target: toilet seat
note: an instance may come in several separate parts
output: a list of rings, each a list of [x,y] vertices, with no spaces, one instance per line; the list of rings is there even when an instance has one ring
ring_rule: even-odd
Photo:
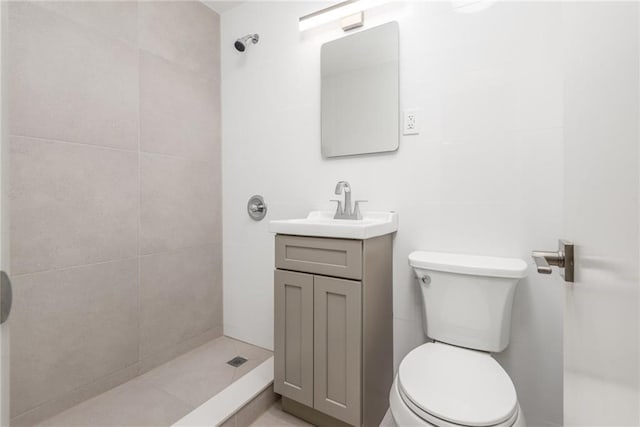
[[[397,378],[397,388],[403,402],[418,416],[431,424],[438,426],[448,426],[493,427],[513,425],[518,415],[517,395],[511,379],[498,363],[487,353],[462,348],[440,343],[427,343],[411,351],[403,360],[400,365]]]
[[[408,398],[396,385],[398,394],[409,412],[423,420],[430,426],[441,427],[466,427],[459,424],[447,421],[434,416],[418,407],[412,402]],[[519,408],[516,408],[512,416],[506,421],[490,427],[514,427],[519,416]],[[418,426],[419,424],[414,423],[410,424],[414,427]]]
[[[401,395],[398,388],[398,379],[396,374],[389,396],[390,412],[395,422],[398,427],[461,427],[461,426],[431,417],[429,422],[425,419],[424,414],[420,416],[410,408]],[[527,427],[526,421],[520,407],[518,406],[513,424],[508,427]],[[501,426],[506,427],[508,423],[503,423]]]

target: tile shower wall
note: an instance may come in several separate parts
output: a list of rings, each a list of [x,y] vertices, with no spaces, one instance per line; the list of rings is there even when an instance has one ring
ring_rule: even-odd
[[[219,15],[197,2],[16,2],[9,5],[9,63],[11,175],[11,264],[16,299],[11,324],[11,413],[15,425],[29,424],[109,388],[222,333],[219,39]]]
[[[562,21],[560,2],[497,2],[488,9],[473,13],[467,8],[453,8],[454,1],[435,2],[394,2],[367,12],[365,28],[396,19],[400,26],[401,108],[420,110],[421,134],[402,138],[396,153],[323,160],[320,151],[320,44],[344,35],[335,24],[300,34],[296,25],[299,17],[323,7],[327,3],[248,2],[222,14],[223,164],[224,236],[224,328],[228,335],[263,346],[273,346],[272,272],[273,266],[273,236],[267,232],[268,220],[299,217],[314,209],[332,209],[333,188],[339,179],[351,182],[355,198],[369,200],[367,210],[398,210],[400,223],[394,246],[394,358],[396,366],[408,351],[424,342],[418,286],[406,258],[415,249],[452,251],[519,257],[528,261],[531,249],[555,248],[562,231],[563,169],[563,79],[560,36]],[[555,280],[537,274],[530,264],[529,277],[520,283],[516,295],[511,346],[497,357],[513,379],[529,425],[562,425],[562,309],[565,289]],[[252,222],[245,213],[246,199],[255,192],[264,195],[270,210],[265,222]],[[242,55],[233,49],[233,39],[250,32],[260,32],[260,42]]]

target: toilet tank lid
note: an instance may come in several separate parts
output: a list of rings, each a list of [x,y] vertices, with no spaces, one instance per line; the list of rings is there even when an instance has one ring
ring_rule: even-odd
[[[522,278],[526,276],[527,272],[527,263],[521,259],[450,253],[423,251],[414,251],[409,256],[409,263],[412,267],[428,270],[471,275],[508,278]]]

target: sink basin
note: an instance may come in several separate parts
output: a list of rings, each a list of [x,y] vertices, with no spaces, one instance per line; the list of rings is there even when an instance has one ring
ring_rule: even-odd
[[[312,211],[305,219],[277,220],[270,221],[269,226],[269,231],[275,233],[293,235],[326,237],[356,239],[366,239],[394,232],[398,227],[398,214],[395,212],[362,212],[363,220],[355,220],[333,219],[334,212],[326,211]]]

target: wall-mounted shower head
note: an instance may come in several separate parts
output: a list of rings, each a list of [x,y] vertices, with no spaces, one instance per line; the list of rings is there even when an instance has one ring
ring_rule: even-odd
[[[249,41],[250,41],[254,44],[257,44],[259,40],[259,36],[256,32],[256,34],[249,34],[236,40],[234,44],[235,48],[240,52],[244,52],[245,51]]]

